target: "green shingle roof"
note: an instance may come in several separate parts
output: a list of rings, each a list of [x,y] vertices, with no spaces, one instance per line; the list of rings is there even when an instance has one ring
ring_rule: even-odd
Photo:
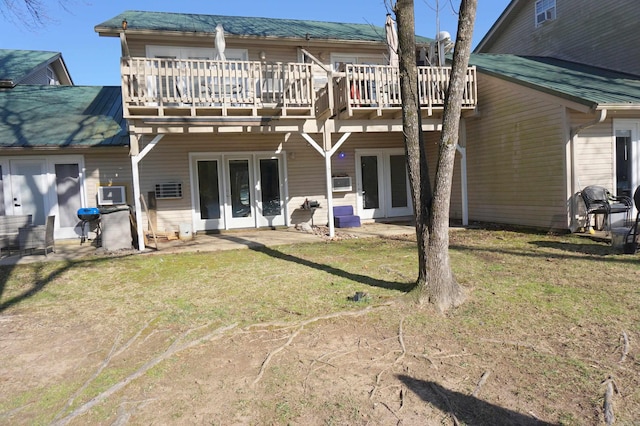
[[[0,147],[5,148],[13,147],[20,148],[36,147],[40,148],[114,146],[127,146],[129,141],[127,134],[125,121],[122,117],[122,109],[121,88],[113,86],[54,86],[20,85],[10,89],[0,89]]]
[[[636,107],[640,108],[640,77],[632,75],[547,57],[532,57],[502,54],[473,54],[470,59],[470,65],[474,65],[482,72],[580,103],[593,107],[601,106]]]
[[[107,32],[120,31],[122,27],[122,20],[127,19],[128,31],[165,31],[170,32],[215,33],[215,28],[218,24],[222,24],[226,34],[230,35],[269,38],[319,39],[332,40],[385,42],[385,26],[375,26],[368,24],[360,24],[287,19],[191,14],[141,11],[126,11],[117,16],[96,26],[95,32]],[[428,43],[432,40],[424,37],[417,37],[417,43]],[[385,16],[381,16],[381,22],[384,23]]]
[[[27,50],[0,49],[0,80],[8,81],[12,85],[18,82],[40,65],[47,63],[60,56],[60,52],[37,51]]]

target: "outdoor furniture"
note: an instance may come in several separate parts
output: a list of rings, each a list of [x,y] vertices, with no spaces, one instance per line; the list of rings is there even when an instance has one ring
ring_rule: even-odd
[[[6,249],[10,255],[11,253],[11,249],[19,249],[19,228],[31,225],[32,221],[32,214],[27,214],[25,215],[10,215],[0,216],[0,251]]]
[[[594,220],[594,229],[610,231],[611,229],[611,215],[618,213],[625,213],[625,225],[629,219],[629,215],[632,208],[632,202],[630,198],[625,196],[614,196],[604,187],[595,185],[591,185],[584,188],[580,193],[585,204],[587,217],[588,226],[591,227],[591,215],[596,215],[603,214],[602,226],[598,229],[598,221]]]
[[[54,253],[55,251],[54,232],[55,216],[48,216],[45,225],[32,225],[19,228],[19,244],[21,255],[28,250],[43,250],[46,257],[50,248]]]
[[[633,198],[635,206],[637,212],[635,221],[629,230],[625,237],[624,244],[624,252],[627,254],[634,254],[637,250],[638,246],[637,240],[640,222],[640,185],[635,190]]]
[[[360,227],[361,225],[360,217],[354,214],[352,206],[337,206],[333,207],[334,219],[334,226],[338,228],[356,227]]]

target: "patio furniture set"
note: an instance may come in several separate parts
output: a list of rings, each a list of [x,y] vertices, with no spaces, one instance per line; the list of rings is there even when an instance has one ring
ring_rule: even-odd
[[[0,253],[5,249],[10,256],[12,251],[18,251],[22,256],[26,251],[43,250],[46,257],[49,251],[55,252],[54,232],[55,216],[48,216],[44,225],[34,225],[32,222],[32,215],[10,215],[0,216]]]

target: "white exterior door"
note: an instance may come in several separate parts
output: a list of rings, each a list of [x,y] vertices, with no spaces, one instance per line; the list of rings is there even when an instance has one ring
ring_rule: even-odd
[[[46,161],[39,159],[18,159],[14,160],[10,160],[10,174],[11,188],[10,195],[12,212],[16,215],[31,214],[33,223],[39,225],[45,223],[45,219],[48,214],[49,210],[45,211],[47,188]]]
[[[193,186],[192,195],[193,193],[192,205],[194,206],[193,219],[194,230],[213,230],[224,229],[224,203],[222,181],[222,156],[206,155],[200,155],[192,156],[191,161],[192,178]]]
[[[640,120],[622,119],[616,119],[614,122],[614,141],[615,163],[615,181],[616,195],[633,197],[635,189],[640,185]],[[637,212],[634,205],[634,212]]]
[[[33,224],[44,224],[47,216],[52,215],[56,216],[55,223],[55,238],[75,238],[81,234],[77,212],[84,204],[85,193],[84,186],[84,165],[82,156],[51,156],[47,157],[28,157],[12,158],[2,164],[2,194],[4,198],[4,214],[31,214]]]
[[[252,168],[252,163],[250,155],[245,157],[237,157],[227,158],[226,163],[225,202],[226,218],[227,229],[256,227],[255,210],[255,186]]]
[[[243,153],[192,153],[190,157],[192,184],[193,225],[195,231],[274,226],[286,225],[286,189],[284,155],[280,154],[260,153],[253,154]]]
[[[363,219],[387,218],[412,215],[413,210],[411,199],[404,150],[400,149],[384,149],[380,150],[356,150],[356,188],[357,192],[356,205],[358,214]]]
[[[356,169],[357,207],[358,215],[363,219],[371,219],[384,217],[384,190],[383,169],[382,154],[375,152],[356,152]]]
[[[280,155],[269,155],[267,156],[257,156],[255,166],[258,180],[256,183],[256,197],[258,226],[281,226],[285,224],[284,205],[284,190],[283,157]]]

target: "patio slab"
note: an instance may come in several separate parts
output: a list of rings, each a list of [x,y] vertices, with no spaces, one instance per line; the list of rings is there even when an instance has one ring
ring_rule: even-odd
[[[264,246],[272,246],[301,243],[316,243],[328,239],[325,230],[321,227],[314,228],[314,233],[305,232],[292,227],[279,229],[250,229],[229,231],[213,234],[199,234],[189,240],[159,240],[157,250],[153,241],[148,241],[146,250],[142,253],[135,250],[108,253],[98,247],[91,241],[80,244],[79,239],[56,241],[56,251],[45,256],[43,251],[38,251],[22,255],[17,252],[13,252],[9,255],[3,252],[0,258],[0,266],[49,261],[71,261],[93,256],[106,256],[134,254],[150,255],[159,253],[201,252],[253,248]],[[336,238],[368,238],[382,236],[402,235],[415,233],[415,227],[408,222],[378,223],[366,223],[357,228],[336,228]]]

